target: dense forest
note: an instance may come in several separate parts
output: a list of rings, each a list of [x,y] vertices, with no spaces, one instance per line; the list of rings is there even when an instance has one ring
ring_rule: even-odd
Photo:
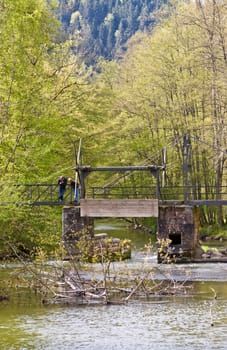
[[[190,157],[190,182],[194,187],[193,197],[200,199],[202,188],[205,193],[213,185],[221,192],[222,187],[227,185],[226,161],[227,137],[227,25],[226,21],[227,5],[224,0],[190,1],[173,2],[171,7],[163,8],[158,21],[151,16],[151,9],[158,8],[159,4],[146,1],[93,1],[86,7],[87,1],[67,1],[61,2],[38,0],[34,2],[27,0],[0,0],[0,29],[1,33],[0,70],[1,81],[0,94],[0,114],[1,202],[18,202],[18,189],[15,185],[22,183],[55,183],[60,175],[72,176],[73,168],[75,164],[74,149],[79,139],[83,139],[83,164],[96,165],[114,165],[161,164],[163,148],[167,149],[165,186],[182,185],[182,135],[186,133],[191,136],[192,150]],[[19,251],[27,251],[34,256],[59,252],[61,248],[61,208],[24,207],[19,205],[10,204],[1,210],[0,219],[1,238],[0,243],[0,254],[10,254],[12,245]],[[217,211],[212,207],[209,211],[201,209],[201,225],[225,224],[227,218],[225,210]],[[133,186],[150,184],[150,177],[134,175],[123,179],[126,183]],[[117,180],[106,175],[100,176],[90,176],[88,182],[97,185]],[[98,58],[95,68],[90,64],[96,54]],[[120,61],[117,52],[119,45],[121,46]],[[145,24],[153,30],[144,30]],[[109,35],[113,37],[107,45]]]
[[[125,45],[129,38],[138,31],[148,31],[153,28],[157,20],[157,16],[156,12],[161,11],[162,4],[166,2],[162,0],[95,0],[91,1],[87,0],[83,1],[73,0],[59,0],[59,6],[57,12],[59,18],[63,24],[64,30],[72,41],[73,48],[74,53],[79,54],[83,57],[84,61],[90,64],[94,64],[100,56],[108,60],[118,57],[118,60],[126,49]]]

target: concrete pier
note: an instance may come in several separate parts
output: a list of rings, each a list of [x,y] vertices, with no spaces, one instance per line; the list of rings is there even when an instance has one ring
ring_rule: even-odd
[[[198,233],[199,225],[199,216],[198,209],[194,207],[181,205],[183,206],[159,206],[158,229],[157,237],[158,239],[158,262],[170,262],[170,260],[177,261],[191,261],[196,258],[200,257],[201,253],[199,246],[199,237]]]
[[[89,241],[94,235],[94,219],[90,217],[80,217],[80,208],[73,206],[64,206],[62,213],[62,237],[67,256],[67,258],[74,257],[79,254],[79,249],[77,243],[81,237],[85,238],[86,236]]]
[[[95,262],[102,261],[104,258],[112,260],[123,260],[131,257],[131,242],[127,240],[122,240],[115,238],[108,237],[107,233],[94,234],[94,217],[81,217],[81,212],[79,207],[71,206],[63,207],[62,218],[62,230],[63,234],[62,237],[64,246],[66,253],[65,260],[76,259],[86,261]]]

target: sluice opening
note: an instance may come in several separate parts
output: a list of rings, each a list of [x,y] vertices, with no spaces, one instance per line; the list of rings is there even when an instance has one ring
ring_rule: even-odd
[[[180,233],[178,234],[169,234],[169,238],[171,241],[171,242],[170,246],[181,245],[181,235]]]

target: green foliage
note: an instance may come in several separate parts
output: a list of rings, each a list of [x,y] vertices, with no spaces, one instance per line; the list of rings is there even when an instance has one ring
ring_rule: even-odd
[[[80,107],[83,103],[86,93],[85,76],[85,69],[71,53],[69,42],[57,44],[58,25],[45,1],[40,1],[31,5],[31,1],[6,2],[1,11],[3,21],[1,21],[1,38],[2,46],[0,60],[1,87],[0,91],[1,111],[1,137],[0,144],[2,157],[1,162],[1,172],[3,176],[7,175],[14,178],[17,182],[51,180],[55,179],[66,168],[61,165],[62,159],[62,154],[64,150],[64,159],[69,167],[72,163],[72,142],[76,134],[82,126]],[[56,169],[58,165],[62,167],[56,175]],[[60,141],[64,139],[64,146]]]
[[[203,252],[207,253],[206,252],[210,250],[210,251],[217,252],[218,252],[218,249],[216,248],[212,248],[206,245],[202,245],[201,248],[203,251]]]
[[[86,82],[90,72],[72,54],[69,42],[60,42],[59,24],[53,15],[52,9],[48,7],[47,2],[43,0],[32,2],[28,0],[10,1],[0,1],[0,29],[1,33],[0,72],[1,81],[0,94],[0,157],[1,185],[0,199],[1,203],[18,203],[20,188],[14,185],[28,183],[56,183],[59,175],[72,176],[72,169],[75,163],[73,156],[73,142],[82,135],[84,126],[82,106],[86,97],[88,88]],[[61,241],[61,212],[52,208],[21,208],[12,204],[1,210],[0,225],[3,239],[1,243],[10,255],[13,251],[8,244],[13,244],[16,250],[35,255],[38,247],[52,253]]]
[[[221,241],[222,239],[226,240],[227,236],[227,225],[225,224],[221,227],[216,223],[213,224],[208,226],[209,225],[206,225],[200,229],[200,235],[208,235],[211,237]]]
[[[110,237],[105,237],[101,238],[95,237],[91,237],[87,230],[83,230],[75,233],[76,239],[70,244],[66,243],[66,252],[68,247],[71,252],[74,252],[70,258],[81,262],[100,262],[103,264],[108,263],[111,261],[118,261],[130,258],[131,256],[131,241],[126,239],[122,240]]]
[[[1,232],[0,251],[0,258],[17,258],[18,256],[22,256],[27,259],[30,259],[34,257],[39,253],[40,249],[44,250],[49,257],[53,257],[58,254],[61,248],[61,223],[59,219],[61,216],[61,208],[54,209],[52,208],[34,208],[30,207],[26,208],[16,208],[5,208],[1,215],[0,228]]]

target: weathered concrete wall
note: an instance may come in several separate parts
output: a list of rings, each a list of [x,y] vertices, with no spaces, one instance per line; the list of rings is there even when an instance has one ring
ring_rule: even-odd
[[[198,230],[199,226],[199,216],[196,208],[188,206],[158,206],[158,233],[157,237],[161,242],[171,240],[172,242],[166,245],[163,250],[159,249],[158,256],[158,261],[161,262],[165,260],[167,255],[183,261],[187,257],[187,261],[191,261],[198,256],[197,253],[201,253],[199,250]],[[81,216],[80,208],[73,206],[63,207],[62,219],[63,233],[63,242],[69,257],[74,256],[79,254],[79,248],[78,240],[81,244],[82,236],[84,241],[84,246],[80,248],[81,250],[85,250],[89,247],[89,242],[94,235],[94,217]],[[91,247],[90,250],[88,248],[88,253],[91,251]],[[156,210],[156,203],[155,205],[155,212]],[[108,210],[112,208],[109,206]]]
[[[62,237],[64,246],[66,250],[68,256],[75,256],[78,252],[77,246],[76,242],[83,236],[87,236],[89,238],[94,236],[94,218],[80,217],[80,209],[74,206],[64,206],[62,213]]]
[[[96,217],[158,217],[158,199],[96,199],[81,199],[80,202],[81,212],[81,216]]]
[[[170,254],[183,258],[185,257],[192,258],[196,256],[197,250],[199,243],[198,233],[199,223],[199,218],[197,209],[189,206],[159,206],[158,231],[158,239],[162,240],[166,240],[171,239],[172,241],[169,248],[167,248]],[[160,255],[159,258],[160,261]]]

